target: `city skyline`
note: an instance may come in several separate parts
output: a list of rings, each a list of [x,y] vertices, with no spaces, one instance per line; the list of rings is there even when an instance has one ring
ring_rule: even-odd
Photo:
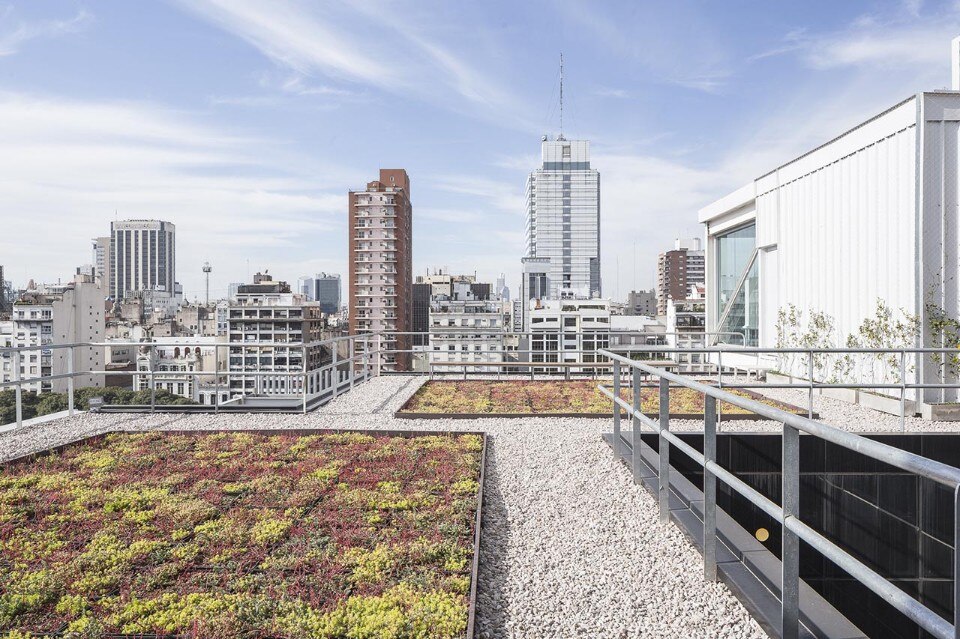
[[[0,187],[10,211],[0,243],[8,280],[67,281],[78,265],[92,262],[89,238],[104,235],[113,219],[156,218],[178,225],[178,275],[188,299],[203,298],[203,262],[212,262],[211,295],[222,298],[230,283],[266,269],[289,281],[307,272],[346,272],[344,194],[381,166],[405,166],[418,187],[413,269],[441,263],[453,271],[475,271],[488,282],[505,270],[509,287],[518,290],[523,239],[523,184],[542,134],[557,134],[557,54],[565,51],[565,134],[593,143],[593,165],[603,173],[604,295],[622,300],[630,290],[651,288],[657,255],[676,238],[700,233],[695,211],[739,184],[918,90],[949,84],[948,41],[960,28],[960,14],[952,3],[819,3],[750,11],[686,3],[667,10],[656,5],[591,8],[559,1],[545,19],[539,7],[493,4],[452,13],[434,5],[417,5],[404,14],[376,16],[363,4],[280,3],[268,11],[259,3],[158,3],[134,7],[65,1],[50,3],[13,2],[0,15],[0,128],[9,147]],[[384,42],[361,49],[347,25],[361,17],[383,26]],[[123,42],[125,59],[115,60],[113,45]],[[330,36],[326,47],[309,34]]]

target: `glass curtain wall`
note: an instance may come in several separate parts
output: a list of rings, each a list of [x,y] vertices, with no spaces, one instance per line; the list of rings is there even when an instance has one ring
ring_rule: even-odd
[[[717,316],[721,321],[717,329],[719,333],[729,333],[719,335],[717,341],[722,343],[758,346],[759,282],[758,261],[755,254],[756,242],[756,227],[752,224],[717,237]]]

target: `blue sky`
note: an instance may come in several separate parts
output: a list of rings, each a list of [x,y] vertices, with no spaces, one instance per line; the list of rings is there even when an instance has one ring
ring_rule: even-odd
[[[492,279],[502,272],[516,285],[523,245],[525,175],[538,163],[540,135],[557,133],[557,61],[565,53],[565,137],[591,139],[594,166],[601,172],[604,294],[623,298],[631,288],[651,286],[656,256],[678,236],[701,235],[696,209],[919,90],[945,88],[949,83],[949,40],[960,33],[960,3],[910,1],[704,2],[576,2],[571,0],[473,3],[251,0],[116,1],[36,0],[0,4],[0,261],[16,284],[61,279],[91,259],[90,238],[106,233],[113,217],[160,217],[178,225],[178,277],[190,299],[202,295],[202,262],[213,263],[212,294],[223,295],[228,284],[263,268],[288,281],[316,271],[346,272],[346,192],[375,177],[379,167],[405,167],[413,180],[415,273],[439,266]]]

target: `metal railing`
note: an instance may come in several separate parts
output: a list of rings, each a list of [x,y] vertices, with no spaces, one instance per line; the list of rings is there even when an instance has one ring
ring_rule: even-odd
[[[928,632],[940,639],[960,639],[960,588],[954,586],[954,618],[952,624],[818,532],[800,518],[800,432],[805,433],[916,475],[947,486],[954,492],[954,577],[960,573],[960,469],[759,402],[608,351],[601,351],[614,362],[613,389],[600,384],[598,388],[613,401],[614,450],[618,460],[627,445],[621,426],[621,408],[632,421],[632,471],[635,484],[641,482],[642,460],[640,452],[642,429],[645,425],[656,433],[658,450],[657,497],[661,522],[669,521],[670,451],[673,446],[703,468],[703,538],[704,576],[707,581],[717,581],[716,483],[718,479],[779,523],[782,529],[781,562],[781,634],[786,639],[797,639],[800,631],[800,541],[803,541]],[[717,401],[723,401],[782,424],[782,499],[780,505],[769,499],[717,463]],[[704,445],[701,453],[670,431],[669,396],[671,383],[696,391],[704,396]],[[659,403],[658,420],[646,416],[641,409],[641,378],[643,374],[658,377]],[[632,403],[621,398],[623,369],[631,373]]]
[[[251,397],[269,400],[287,400],[290,408],[296,407],[303,413],[333,399],[371,376],[370,349],[365,346],[370,336],[352,335],[311,342],[214,342],[185,339],[178,340],[85,342],[65,344],[49,344],[0,348],[0,356],[9,355],[12,362],[13,380],[0,381],[0,391],[12,387],[15,392],[15,422],[18,427],[23,425],[23,392],[25,386],[34,386],[64,380],[68,416],[75,414],[75,380],[79,377],[130,377],[132,388],[138,378],[147,380],[147,387],[133,390],[149,390],[149,404],[122,407],[129,410],[146,409],[152,412],[171,410],[216,412],[239,409],[242,401]],[[191,382],[199,390],[201,381],[212,378],[212,404],[177,406],[156,404],[157,383]],[[157,349],[179,347],[192,352],[196,348],[213,352],[213,370],[159,370],[152,367]],[[135,349],[138,355],[130,362],[135,366],[131,369],[94,369],[74,370],[75,353],[82,349],[108,350],[119,348]],[[44,352],[65,351],[63,372],[24,377],[21,372],[25,353],[39,352],[38,363],[44,356]],[[243,381],[281,380],[285,382],[281,388],[255,388],[253,393],[229,388],[230,378]],[[221,353],[225,348],[228,364],[233,350],[242,349],[236,356],[256,358],[254,367],[222,367]],[[261,353],[283,348],[287,353],[287,363],[267,368],[261,361]],[[140,355],[146,358],[148,369],[139,368],[136,362]],[[298,356],[301,363],[298,369],[288,361]],[[220,401],[223,393],[236,396],[226,401]],[[345,356],[340,356],[341,344],[345,344]],[[105,408],[120,409],[120,405]]]

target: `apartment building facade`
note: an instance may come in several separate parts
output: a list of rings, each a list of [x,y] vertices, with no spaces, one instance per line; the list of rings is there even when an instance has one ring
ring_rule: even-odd
[[[9,339],[11,346],[18,348],[43,346],[51,344],[93,343],[105,341],[105,316],[103,292],[90,275],[78,274],[72,283],[48,289],[42,288],[26,292],[14,303],[12,317],[12,331]],[[78,346],[71,349],[32,349],[21,353],[19,379],[29,379],[66,374],[71,370],[76,372],[102,370],[104,359],[102,346]],[[30,382],[21,386],[26,392],[67,392],[69,380],[63,379]],[[88,373],[74,378],[74,387],[103,386],[103,375]],[[10,375],[16,376],[15,365],[12,361]]]
[[[370,350],[380,349],[379,361],[374,364],[389,370],[409,370],[410,354],[389,351],[409,351],[412,343],[409,335],[396,335],[412,330],[413,301],[412,296],[412,209],[409,177],[404,169],[380,169],[379,179],[368,183],[364,191],[349,191],[348,231],[349,235],[350,300],[349,333],[354,334],[372,334]]]
[[[253,284],[240,286],[228,309],[229,375],[229,387],[232,398],[246,395],[265,396],[298,396],[304,392],[302,372],[318,368],[322,359],[322,348],[314,343],[320,341],[323,324],[319,303],[305,301],[302,295],[292,293],[285,282],[275,281],[266,275],[256,274]],[[269,346],[257,346],[257,342],[273,344]]]
[[[691,286],[705,283],[705,253],[701,246],[700,238],[694,238],[688,241],[677,239],[673,250],[662,253],[658,256],[657,277],[657,315],[666,316],[668,299],[686,299],[690,294]]]
[[[201,389],[220,389],[221,400],[228,395],[226,380],[227,366],[227,352],[226,339],[213,336],[163,338],[160,344],[152,344],[148,341],[139,346],[136,361],[137,374],[133,380],[133,390],[146,390],[150,388],[150,371],[154,374],[154,388],[201,403]],[[218,349],[217,344],[223,344]]]
[[[591,363],[597,361],[596,350],[609,347],[611,327],[611,310],[609,300],[593,299],[589,300],[543,300],[532,304],[528,311],[529,322],[528,349],[533,362]],[[593,370],[572,368],[570,372],[589,372]]]
[[[429,362],[458,362],[475,364],[503,362],[504,345],[504,314],[501,301],[439,298],[431,301],[430,308]],[[472,372],[497,371],[498,367],[471,367]]]

